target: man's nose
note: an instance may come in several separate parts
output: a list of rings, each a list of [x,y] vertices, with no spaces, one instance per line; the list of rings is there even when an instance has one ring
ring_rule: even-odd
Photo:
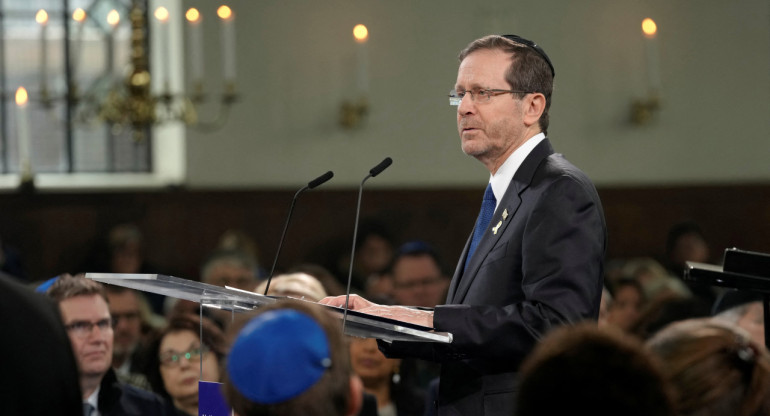
[[[471,114],[475,112],[475,102],[472,98],[471,93],[466,93],[460,101],[460,103],[458,106],[458,114],[462,115]]]

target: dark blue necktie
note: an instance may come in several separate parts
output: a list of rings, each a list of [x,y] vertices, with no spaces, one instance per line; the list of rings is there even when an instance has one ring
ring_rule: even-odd
[[[482,203],[480,212],[478,217],[476,223],[465,263],[465,268],[466,268],[476,249],[494,214],[496,204],[496,200],[490,182],[486,189]]]
[[[91,416],[95,409],[92,405],[86,402],[87,403],[83,403],[83,412],[84,416]]]

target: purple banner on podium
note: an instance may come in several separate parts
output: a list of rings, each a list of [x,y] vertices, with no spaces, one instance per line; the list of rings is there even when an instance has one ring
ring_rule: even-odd
[[[231,410],[225,401],[221,391],[222,383],[202,381],[199,381],[199,391],[198,416],[231,416]]]

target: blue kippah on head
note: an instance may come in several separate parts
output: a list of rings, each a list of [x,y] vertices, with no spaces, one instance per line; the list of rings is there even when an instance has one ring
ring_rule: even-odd
[[[58,280],[59,276],[57,276],[47,280],[35,288],[35,292],[42,293],[46,293],[49,288]]]
[[[276,404],[298,396],[314,385],[331,365],[329,341],[323,329],[316,321],[304,313],[291,309],[281,309],[267,312],[258,316],[250,321],[239,334],[232,347],[227,364],[228,376],[236,390],[248,399],[260,404]]]

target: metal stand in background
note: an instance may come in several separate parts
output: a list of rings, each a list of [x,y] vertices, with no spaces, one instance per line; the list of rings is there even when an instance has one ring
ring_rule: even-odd
[[[687,262],[684,279],[687,280],[761,294],[763,298],[765,344],[770,350],[770,254],[746,251],[731,248],[725,250],[723,266],[714,265],[692,262]]]

